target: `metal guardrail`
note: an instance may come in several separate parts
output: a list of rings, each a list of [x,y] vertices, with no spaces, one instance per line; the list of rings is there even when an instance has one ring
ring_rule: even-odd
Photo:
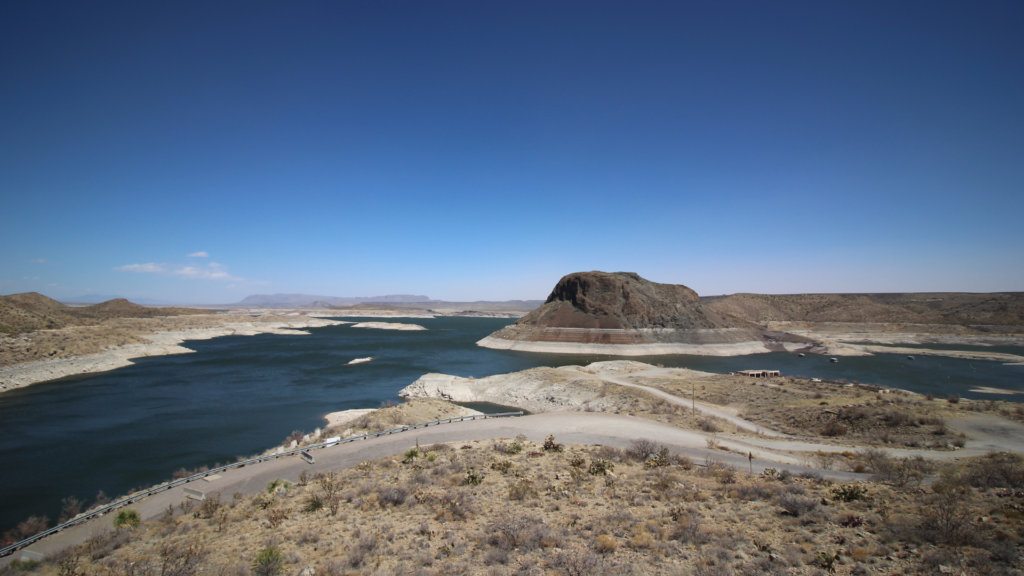
[[[233,463],[154,487],[80,516],[30,537],[0,549],[0,557],[5,556],[46,537],[78,524],[107,513],[145,497],[165,491],[216,473],[280,458],[299,454],[304,451],[316,450],[391,434],[398,433],[439,424],[469,420],[523,416],[524,411],[475,415],[456,417],[417,424],[300,448],[279,453],[267,455]]]

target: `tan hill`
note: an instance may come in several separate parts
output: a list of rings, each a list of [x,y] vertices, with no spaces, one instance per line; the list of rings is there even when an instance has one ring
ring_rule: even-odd
[[[185,308],[151,308],[138,305],[123,299],[116,299],[96,305],[74,308],[35,292],[0,296],[0,332],[15,333],[46,329],[57,329],[72,326],[83,326],[94,325],[103,320],[122,318],[149,318],[209,313],[205,311]]]
[[[976,325],[1024,326],[1024,292],[1006,293],[904,293],[882,294],[807,294],[785,295],[741,294],[703,299],[706,307],[721,314],[760,324],[771,322],[853,322]]]
[[[0,332],[22,332],[43,329],[57,329],[69,326],[81,325],[82,321],[74,315],[70,314],[71,308],[45,296],[34,292],[0,296]]]
[[[628,272],[608,273],[595,271],[569,274],[559,281],[543,305],[512,325],[492,334],[477,344],[486,347],[544,352],[605,353],[627,355],[684,353],[717,355],[766,351],[760,337],[741,322],[734,322],[715,311],[706,309],[695,292],[686,286],[655,283]]]
[[[0,296],[0,332],[18,333],[27,331],[43,329],[56,329],[71,325],[77,325],[73,318],[58,314],[39,312],[23,308],[12,302]]]

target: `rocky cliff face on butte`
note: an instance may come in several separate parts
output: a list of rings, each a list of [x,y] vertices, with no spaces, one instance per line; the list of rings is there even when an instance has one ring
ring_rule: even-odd
[[[477,344],[485,347],[539,352],[602,353],[625,355],[671,354],[732,355],[768,351],[756,332],[702,306],[697,293],[686,286],[651,282],[634,273],[579,272],[567,275],[560,280],[544,304],[514,324],[492,334]]]

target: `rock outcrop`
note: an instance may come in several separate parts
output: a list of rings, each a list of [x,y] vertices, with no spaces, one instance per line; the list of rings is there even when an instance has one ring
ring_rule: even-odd
[[[629,356],[665,354],[733,355],[768,352],[757,332],[702,306],[698,294],[686,286],[651,282],[634,273],[579,272],[563,277],[542,306],[514,324],[492,334],[477,343],[483,347],[539,352],[606,354]]]
[[[606,383],[600,377],[605,371],[601,370],[601,365],[610,365],[607,374],[621,374],[616,362],[594,363],[590,367],[566,366],[558,368],[542,367],[506,374],[501,374],[479,379],[432,373],[426,374],[399,392],[399,396],[408,399],[432,398],[455,402],[485,402],[514,407],[534,413],[583,410],[585,405],[596,411],[613,411],[624,401],[619,396],[604,389]],[[655,367],[630,361],[626,369],[638,370]]]

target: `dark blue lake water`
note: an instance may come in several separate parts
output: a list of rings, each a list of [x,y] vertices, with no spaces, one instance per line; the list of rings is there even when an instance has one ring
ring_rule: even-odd
[[[311,329],[309,336],[270,335],[226,337],[185,343],[197,353],[138,359],[135,365],[105,373],[70,377],[0,394],[0,531],[32,514],[46,514],[53,520],[59,512],[61,498],[72,494],[90,502],[100,489],[112,496],[168,479],[174,470],[233,461],[237,456],[255,454],[280,443],[294,429],[309,431],[323,425],[325,413],[354,408],[375,408],[422,375],[431,372],[480,377],[537,367],[587,363],[616,357],[538,354],[491,350],[474,346],[477,340],[513,321],[504,319],[466,318],[396,320],[421,324],[428,331],[393,331],[352,328],[348,325]],[[639,357],[634,360],[715,372],[761,368],[778,369],[787,375],[853,380],[943,395],[1018,400],[1024,397],[980,395],[967,391],[977,385],[1024,391],[1024,367],[930,357],[909,361],[899,354],[843,359],[831,365],[825,357],[777,353],[725,358],[686,356]],[[351,359],[373,356],[373,362],[347,366]]]

